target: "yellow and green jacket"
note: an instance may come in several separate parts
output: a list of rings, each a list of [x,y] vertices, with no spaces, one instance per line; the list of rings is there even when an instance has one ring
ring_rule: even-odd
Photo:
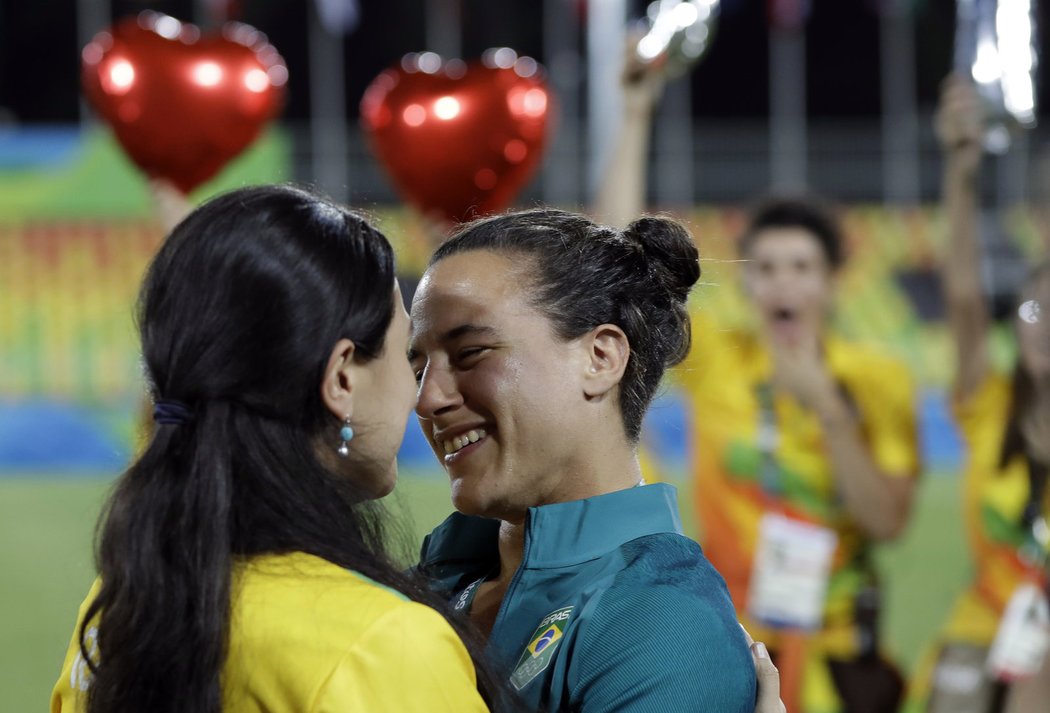
[[[749,330],[722,328],[705,313],[694,313],[692,353],[674,374],[689,403],[693,497],[705,554],[725,579],[741,620],[753,637],[775,650],[781,647],[781,634],[747,618],[748,591],[762,516],[771,511],[834,530],[838,538],[821,629],[806,638],[800,696],[804,711],[835,711],[840,706],[824,661],[828,658],[849,660],[859,653],[862,637],[857,625],[855,603],[861,589],[871,585],[870,543],[841,502],[818,416],[787,394],[773,392],[770,401],[778,438],[772,456],[776,466],[775,492],[768,486],[767,456],[760,446],[760,430],[766,417],[760,389],[772,382],[771,354],[758,336]],[[920,462],[913,381],[905,365],[872,349],[829,334],[821,343],[827,366],[853,406],[864,439],[877,466],[892,478],[916,478]]]
[[[989,375],[972,395],[954,404],[955,416],[967,448],[966,467],[963,482],[963,503],[964,521],[975,572],[971,583],[958,599],[943,633],[944,639],[985,646],[991,644],[997,629],[999,620],[1013,591],[1026,579],[1037,579],[1042,575],[1021,556],[1021,550],[1029,541],[1029,534],[1022,526],[1022,515],[1029,498],[1028,464],[1023,457],[1014,457],[1003,467],[1001,463],[1003,439],[1011,401],[1011,384],[1007,377],[994,373]],[[1050,500],[1043,503],[1043,514],[1050,519]]]

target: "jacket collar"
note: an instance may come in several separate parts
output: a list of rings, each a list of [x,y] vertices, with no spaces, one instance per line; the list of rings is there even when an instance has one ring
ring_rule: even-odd
[[[573,565],[596,559],[637,538],[658,533],[683,534],[678,512],[676,488],[665,483],[631,488],[585,499],[530,508],[527,515],[525,553],[522,568],[538,569]],[[421,564],[424,568],[460,562],[473,570],[483,570],[498,562],[498,543],[499,521],[454,513],[428,537],[424,544]]]

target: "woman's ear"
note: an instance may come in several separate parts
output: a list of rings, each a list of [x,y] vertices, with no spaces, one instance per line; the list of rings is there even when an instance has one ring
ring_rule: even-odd
[[[586,371],[584,375],[584,393],[591,398],[601,397],[619,385],[622,380],[630,355],[630,347],[628,338],[621,328],[612,324],[602,324],[584,336],[582,345],[585,350],[586,364]]]
[[[355,346],[353,342],[344,338],[336,342],[330,354],[323,376],[321,384],[321,391],[322,401],[332,414],[341,421],[352,417],[353,407],[353,361]]]

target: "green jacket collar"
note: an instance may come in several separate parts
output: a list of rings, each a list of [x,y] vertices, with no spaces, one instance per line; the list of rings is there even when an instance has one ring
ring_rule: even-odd
[[[526,520],[526,546],[522,568],[533,569],[569,566],[599,558],[638,538],[659,533],[682,533],[675,488],[665,483],[631,488],[581,500],[529,508]],[[425,568],[459,562],[471,570],[484,570],[498,562],[498,541],[499,521],[454,513],[428,537],[424,544],[420,565]]]

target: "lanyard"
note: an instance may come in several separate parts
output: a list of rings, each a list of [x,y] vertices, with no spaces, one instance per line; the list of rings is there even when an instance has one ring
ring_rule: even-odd
[[[780,465],[776,458],[776,450],[779,443],[779,430],[777,424],[772,385],[768,382],[762,382],[755,388],[759,407],[759,418],[757,436],[757,445],[762,457],[759,474],[760,484],[763,494],[769,502],[775,502],[783,493]]]

